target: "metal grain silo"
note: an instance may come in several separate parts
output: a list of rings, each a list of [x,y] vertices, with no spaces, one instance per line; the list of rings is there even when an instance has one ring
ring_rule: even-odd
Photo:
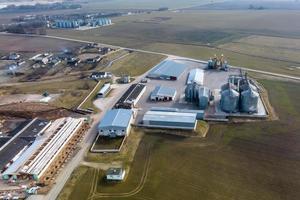
[[[235,90],[231,88],[228,89],[221,92],[221,100],[220,102],[221,108],[224,112],[233,113],[238,111],[239,105],[239,97],[240,97],[239,93]]]
[[[250,87],[252,86],[249,86],[249,88],[241,93],[241,110],[242,112],[253,113],[257,112],[258,102],[259,96],[258,92],[257,92]]]
[[[185,92],[185,97],[186,101],[191,102],[198,102],[199,94],[199,90],[200,86],[199,85],[195,83],[190,83],[192,84],[187,84],[187,86]]]
[[[205,110],[208,107],[210,99],[210,92],[209,88],[205,87],[200,87],[198,91],[199,91],[198,95],[199,107],[201,110]]]
[[[231,83],[229,82],[221,86],[221,91],[224,91],[229,89],[230,88],[236,90],[237,90],[237,87]]]
[[[193,102],[194,98],[194,85],[192,84],[188,84],[185,90],[185,97],[186,101],[191,102]]]

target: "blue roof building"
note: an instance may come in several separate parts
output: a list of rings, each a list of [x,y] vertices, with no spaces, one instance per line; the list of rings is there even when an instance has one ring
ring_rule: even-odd
[[[147,76],[150,78],[160,79],[173,80],[178,80],[179,78],[185,70],[186,69],[186,65],[182,63],[172,60],[165,60],[156,66],[151,70]]]
[[[112,109],[114,110],[109,110],[105,115],[101,121],[98,126],[99,135],[101,136],[112,137],[116,137],[127,136],[130,130],[132,119],[133,121],[133,111],[129,109]]]

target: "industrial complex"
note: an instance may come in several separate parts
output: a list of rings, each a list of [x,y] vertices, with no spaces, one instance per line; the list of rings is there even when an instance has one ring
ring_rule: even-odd
[[[219,58],[215,57],[207,62],[197,62],[190,60],[178,58],[168,58],[157,65],[145,75],[150,81],[145,81],[145,78],[141,79],[140,83],[133,83],[116,102],[113,108],[106,113],[98,126],[98,136],[94,144],[99,144],[102,138],[128,137],[132,126],[155,129],[168,129],[194,132],[197,131],[197,125],[199,120],[212,121],[228,121],[232,118],[247,119],[263,119],[268,117],[268,112],[260,95],[260,88],[256,82],[248,77],[246,73],[238,69],[229,66],[223,55]],[[107,86],[105,86],[100,90],[104,90]]]
[[[90,89],[88,94],[76,109],[68,109],[68,114],[63,117],[43,118],[37,114],[33,117],[27,117],[13,130],[0,136],[0,158],[1,182],[9,188],[12,183],[19,186],[18,191],[22,184],[26,186],[26,195],[36,193],[39,187],[50,187],[56,180],[57,176],[67,163],[80,149],[79,144],[86,132],[90,130],[88,147],[91,154],[104,153],[108,156],[112,153],[122,153],[123,148],[132,149],[133,156],[138,145],[138,141],[135,148],[131,146],[130,138],[134,136],[136,130],[140,131],[172,134],[182,137],[205,137],[206,133],[201,132],[201,124],[208,122],[227,122],[233,119],[244,120],[259,120],[268,118],[268,112],[260,85],[245,72],[228,64],[224,56],[211,58],[208,62],[199,61],[173,56],[168,57],[142,75],[135,77],[123,74],[118,76],[113,75],[108,68],[100,68],[107,70],[92,70],[107,55],[118,50],[90,43],[76,50],[57,53],[47,52],[31,55],[27,62],[31,64],[33,69],[41,69],[68,66],[69,70],[77,71],[81,79],[85,79],[94,83],[91,89],[88,84],[78,86],[78,90],[85,87]],[[113,165],[107,164],[105,177],[107,181],[125,181],[129,166],[124,167],[118,163]],[[13,52],[4,57],[10,60],[20,60],[22,56]],[[89,65],[88,74],[81,73],[78,69]],[[87,108],[80,108],[86,101],[90,101]],[[66,22],[57,22],[57,26],[65,26]],[[46,90],[42,97],[51,98]],[[19,66],[10,70],[17,74]],[[120,55],[126,56],[127,50]],[[91,130],[89,124],[93,124]],[[98,20],[99,25],[103,22]]]

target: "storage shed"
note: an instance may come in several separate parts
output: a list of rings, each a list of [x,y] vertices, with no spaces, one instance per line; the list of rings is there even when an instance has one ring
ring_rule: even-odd
[[[104,98],[111,90],[111,84],[109,83],[105,83],[107,84],[104,84],[102,88],[100,90],[97,95],[99,98]]]
[[[176,89],[168,87],[161,86],[157,86],[153,91],[151,94],[150,99],[153,101],[171,101],[175,99],[177,93]]]
[[[111,181],[120,181],[124,180],[125,176],[125,170],[121,168],[109,168],[106,172],[106,180]]]

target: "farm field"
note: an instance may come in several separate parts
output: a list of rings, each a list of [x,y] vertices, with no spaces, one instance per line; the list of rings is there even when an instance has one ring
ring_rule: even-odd
[[[184,1],[178,0],[166,0],[162,1],[158,0],[118,0],[102,1],[92,0],[85,4],[83,4],[83,9],[85,9],[92,10],[96,8],[99,9],[157,9],[161,7],[168,7],[172,9],[177,8],[181,8],[190,7],[196,5],[200,5],[211,2],[208,0],[188,0]]]
[[[167,57],[153,54],[146,53],[135,52],[131,53],[122,59],[117,61],[112,64],[112,66],[106,69],[110,71],[117,76],[120,76],[126,74],[126,75],[135,76],[142,75],[160,62]]]
[[[65,41],[61,40],[47,38],[35,37],[24,36],[20,35],[16,36],[8,35],[0,35],[0,46],[1,52],[16,52],[14,51],[22,52],[26,53],[26,52],[30,53],[31,52],[55,52],[62,51],[66,49],[71,49],[79,47],[83,44],[82,43]]]
[[[105,43],[127,47],[155,51],[206,60],[216,54],[222,53],[227,57],[230,64],[273,72],[291,75],[300,75],[299,64],[299,59],[297,55],[299,51],[298,47],[300,30],[299,26],[293,26],[298,23],[295,21],[300,14],[298,11],[273,11],[193,11],[171,12],[162,12],[114,18],[114,25],[109,27],[84,31],[66,30],[49,30],[47,34],[52,35],[72,38]],[[274,21],[275,18],[279,20]]]
[[[227,49],[235,52],[239,52],[244,54],[263,57],[272,59],[276,60],[289,61],[294,62],[300,65],[300,59],[298,55],[300,54],[300,39],[280,38],[275,37],[259,36],[250,36],[227,43],[223,45],[219,45],[218,47],[223,49]]]
[[[270,100],[279,117],[279,121],[259,122],[232,124],[213,124],[206,138],[184,138],[159,134],[148,134],[144,135],[137,151],[128,176],[125,182],[118,184],[108,184],[103,181],[104,172],[100,170],[91,168],[84,168],[85,174],[77,176],[76,186],[70,187],[69,182],[62,193],[66,190],[71,191],[71,196],[58,199],[80,199],[84,198],[95,199],[185,199],[226,199],[230,200],[235,198],[249,200],[255,199],[270,200],[277,200],[282,199],[297,200],[300,194],[298,189],[300,185],[299,161],[300,125],[299,100],[300,84],[295,82],[285,82],[270,80],[259,80],[269,92]],[[92,183],[87,181],[87,177],[93,177]]]
[[[207,60],[215,54],[219,55],[224,54],[226,57],[230,65],[245,67],[253,69],[262,70],[277,73],[290,75],[295,76],[300,76],[300,70],[294,66],[299,66],[299,64],[292,62],[281,61],[275,60],[268,58],[261,57],[239,53],[234,52],[226,49],[214,48],[205,46],[189,45],[178,44],[162,43],[154,43],[145,47],[149,50],[163,52],[177,55],[191,58]]]

